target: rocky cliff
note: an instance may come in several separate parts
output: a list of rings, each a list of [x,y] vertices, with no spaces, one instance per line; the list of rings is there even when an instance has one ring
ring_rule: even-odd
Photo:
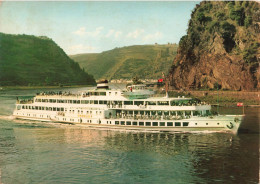
[[[171,87],[177,89],[215,89],[248,90],[260,89],[260,71],[259,67],[260,53],[259,44],[260,46],[260,4],[252,1],[220,2],[208,2],[202,1],[193,11],[188,26],[187,35],[183,36],[180,41],[177,55],[169,72],[168,79]]]

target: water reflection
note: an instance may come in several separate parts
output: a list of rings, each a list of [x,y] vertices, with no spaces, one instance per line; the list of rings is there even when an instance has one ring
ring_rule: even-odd
[[[258,183],[259,167],[259,112],[260,108],[246,108],[246,116],[238,135],[227,134],[223,133],[199,134],[183,134],[135,132],[126,132],[81,128],[70,126],[66,126],[50,125],[45,123],[24,121],[20,122],[4,120],[0,120],[0,167],[3,183],[124,183],[235,183]],[[37,90],[13,90],[7,94],[0,94],[0,115],[6,115],[11,114],[16,97],[16,95],[35,94]],[[232,113],[234,109],[230,109],[220,108],[223,112]]]

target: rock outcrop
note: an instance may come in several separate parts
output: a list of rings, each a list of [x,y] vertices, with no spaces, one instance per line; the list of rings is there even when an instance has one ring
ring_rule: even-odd
[[[179,43],[178,53],[169,72],[168,78],[170,86],[175,89],[216,89],[218,88],[234,90],[253,90],[260,89],[260,71],[259,67],[260,55],[260,3],[249,1],[243,2],[239,1],[237,2],[201,2],[194,10],[191,15],[187,35],[183,36]]]

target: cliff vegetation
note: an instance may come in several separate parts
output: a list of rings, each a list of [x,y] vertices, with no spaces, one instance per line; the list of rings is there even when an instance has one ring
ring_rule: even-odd
[[[180,39],[178,53],[169,72],[169,77],[170,85],[176,89],[207,89],[254,90],[260,88],[260,72],[259,68],[260,50],[260,4],[256,2],[252,1],[202,1],[193,11],[188,26],[187,34]]]
[[[44,36],[40,37],[25,35],[15,35],[0,33],[0,85],[5,86],[12,86],[16,85],[31,86],[38,85],[36,86],[49,85],[64,85],[87,84],[95,84],[95,81],[93,77],[80,68],[79,64],[75,62],[67,56],[65,52],[53,41],[49,38]]]

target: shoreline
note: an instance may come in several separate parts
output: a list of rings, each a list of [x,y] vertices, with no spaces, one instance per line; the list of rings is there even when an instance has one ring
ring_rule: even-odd
[[[27,89],[40,89],[45,88],[49,89],[60,88],[75,88],[88,87],[92,87],[95,85],[66,85],[62,86],[56,85],[58,86],[0,86],[0,91],[3,90],[1,91],[8,90],[12,90]]]

